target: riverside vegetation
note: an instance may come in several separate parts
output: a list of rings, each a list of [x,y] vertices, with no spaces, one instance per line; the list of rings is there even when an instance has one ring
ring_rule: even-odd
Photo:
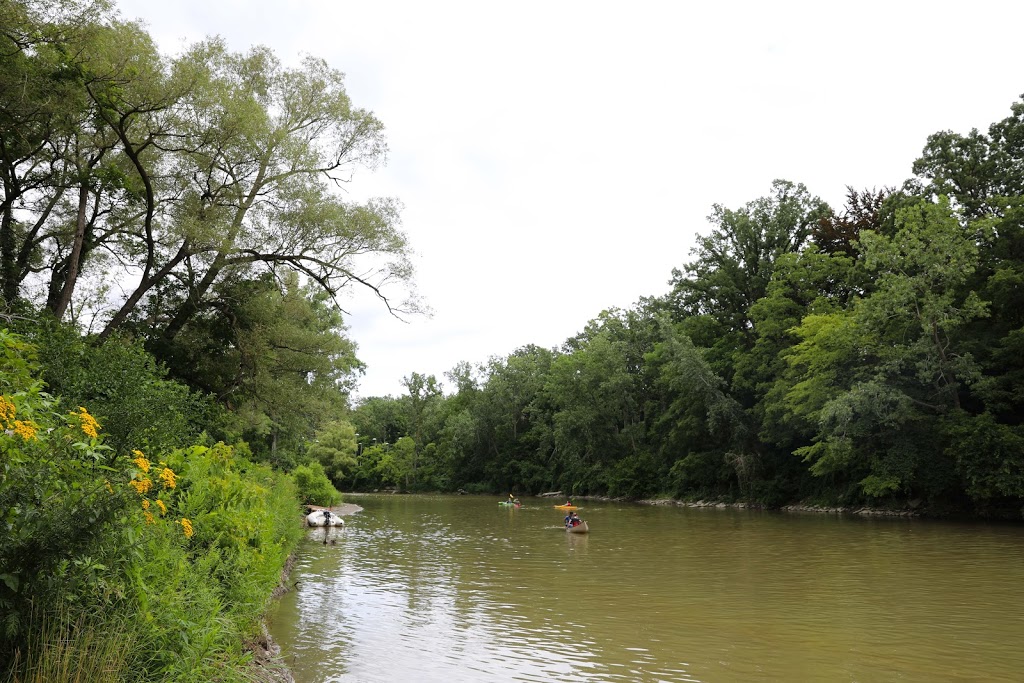
[[[116,449],[110,442],[141,440],[137,425],[109,421],[110,432],[85,408],[44,392],[33,347],[5,330],[0,336],[0,438],[0,505],[4,532],[0,537],[0,652],[0,681],[223,681],[248,679],[251,656],[242,645],[259,640],[262,615],[287,559],[302,533],[298,488],[291,477],[252,460],[244,441],[233,447],[184,431],[165,434],[163,444],[150,451]],[[154,372],[133,409],[153,412],[138,417],[158,428],[170,426],[188,407],[167,399],[188,396]],[[331,488],[323,474],[315,485]]]
[[[799,183],[777,180],[766,195],[737,208],[713,205],[709,231],[669,277],[667,292],[642,298],[629,310],[605,310],[557,349],[528,346],[480,364],[460,363],[448,373],[449,394],[435,376],[409,372],[405,395],[348,401],[363,366],[334,297],[347,288],[366,287],[395,315],[421,311],[395,199],[346,202],[332,188],[385,158],[383,125],[347,98],[341,73],[314,57],[288,69],[265,47],[235,54],[216,38],[195,43],[173,58],[159,54],[147,32],[101,0],[0,1],[0,396],[0,661],[8,681],[57,680],[73,669],[80,680],[228,680],[249,677],[242,642],[257,635],[261,611],[297,538],[299,502],[337,503],[337,488],[536,493],[561,489],[568,495],[898,508],[1020,518],[1024,481],[1024,101],[984,132],[932,134],[902,187],[849,191],[845,207],[833,209]]]

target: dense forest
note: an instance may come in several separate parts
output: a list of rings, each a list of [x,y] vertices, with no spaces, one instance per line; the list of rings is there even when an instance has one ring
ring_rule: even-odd
[[[435,377],[412,373],[405,379],[408,395],[370,399],[357,406],[346,427],[325,428],[316,451],[341,487],[537,492],[548,491],[633,498],[713,499],[776,506],[793,503],[911,509],[937,514],[961,513],[1019,518],[1024,500],[1024,136],[1024,103],[1016,102],[1009,116],[983,132],[939,132],[929,137],[903,186],[848,190],[845,206],[832,209],[797,182],[775,181],[766,195],[735,208],[713,205],[708,231],[672,275],[666,293],[642,299],[630,310],[605,310],[559,348],[523,347],[483,365],[461,364],[446,375],[455,390],[446,396]],[[358,431],[358,451],[350,442]]]
[[[771,507],[795,502],[901,508],[1021,519],[1024,486],[1024,101],[985,131],[930,135],[903,186],[848,190],[844,207],[830,207],[800,183],[779,180],[742,207],[713,206],[695,246],[666,277],[666,291],[599,314],[558,348],[523,347],[480,364],[462,362],[442,379],[410,370],[404,395],[350,400],[362,368],[338,295],[363,287],[395,316],[421,311],[397,199],[351,202],[337,189],[385,160],[383,123],[348,99],[341,73],[315,57],[288,68],[266,47],[233,53],[220,39],[203,40],[172,57],[161,54],[143,26],[123,20],[106,0],[0,0],[0,619],[0,661],[11,662],[12,680],[53,680],[66,657],[48,654],[48,643],[66,643],[98,680],[223,680],[246,659],[240,641],[257,637],[259,614],[299,533],[293,523],[301,502],[336,502],[341,490],[512,492],[740,501]]]

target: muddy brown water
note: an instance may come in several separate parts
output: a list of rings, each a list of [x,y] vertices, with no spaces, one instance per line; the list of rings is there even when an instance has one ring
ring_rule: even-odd
[[[590,523],[589,535],[566,534],[551,500],[526,498],[520,510],[498,506],[495,496],[349,496],[346,500],[363,507],[323,544],[324,529],[310,529],[290,579],[299,585],[274,604],[269,627],[298,683],[421,681],[705,681],[1024,681],[1024,526],[726,509],[697,509],[583,501],[580,515]]]

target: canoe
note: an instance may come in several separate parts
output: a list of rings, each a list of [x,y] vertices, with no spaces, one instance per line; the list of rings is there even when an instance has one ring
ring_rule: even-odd
[[[569,533],[575,533],[579,534],[588,533],[589,529],[588,525],[586,521],[581,521],[580,525],[566,527],[566,531]]]
[[[555,509],[570,510],[575,510],[580,509],[576,506],[572,505],[557,505],[553,506]]]

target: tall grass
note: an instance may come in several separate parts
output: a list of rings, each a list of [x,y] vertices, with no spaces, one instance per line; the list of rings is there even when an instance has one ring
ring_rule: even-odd
[[[98,621],[81,614],[74,616],[69,608],[62,604],[55,613],[34,610],[25,649],[15,650],[6,683],[120,683],[139,680],[135,659],[139,651],[137,634],[130,622],[120,617]]]

